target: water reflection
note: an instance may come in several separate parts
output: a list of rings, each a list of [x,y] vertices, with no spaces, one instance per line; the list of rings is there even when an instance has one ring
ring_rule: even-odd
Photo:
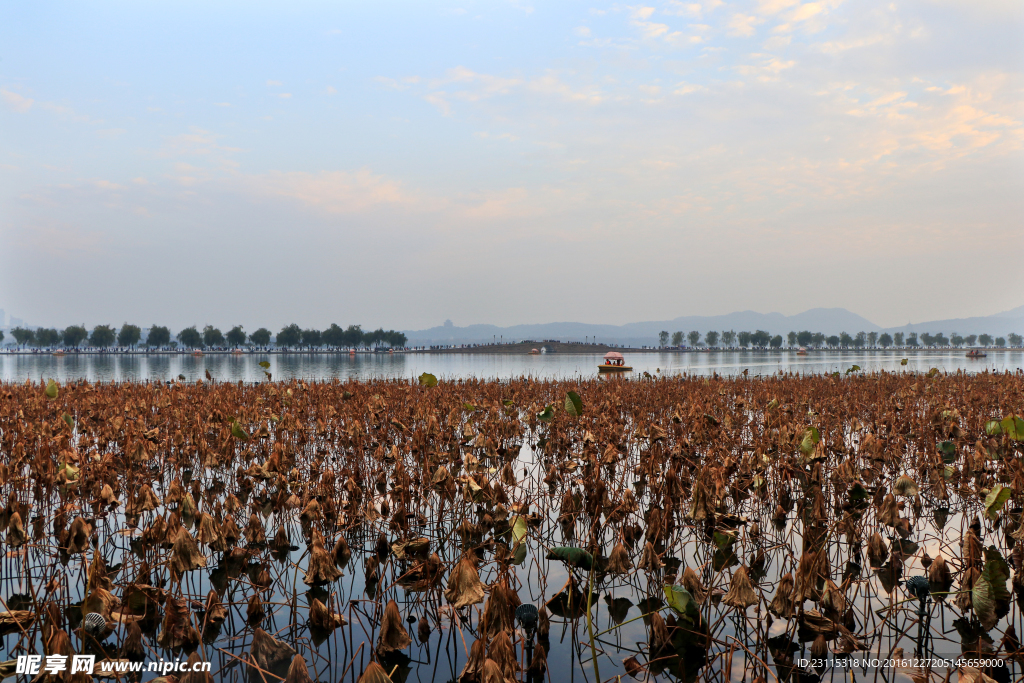
[[[427,371],[441,378],[472,378],[505,379],[520,377],[554,378],[593,377],[602,359],[602,354],[547,354],[538,356],[505,354],[312,354],[288,354],[204,355],[79,355],[53,356],[48,354],[0,355],[0,380],[19,382],[52,378],[64,381],[81,378],[97,381],[173,380],[182,375],[188,380],[204,379],[207,371],[217,379],[227,381],[262,381],[266,377],[258,362],[267,360],[273,379],[412,379]],[[933,367],[945,372],[1013,371],[1024,366],[1024,350],[989,351],[986,359],[968,359],[961,350],[914,351],[859,351],[823,352],[800,356],[793,352],[748,352],[732,351],[688,353],[670,352],[626,353],[637,374],[682,374],[735,376],[740,375],[769,375],[781,372],[803,374],[844,373],[855,364],[867,372],[886,371],[926,372]],[[906,366],[900,365],[903,358],[909,359]]]

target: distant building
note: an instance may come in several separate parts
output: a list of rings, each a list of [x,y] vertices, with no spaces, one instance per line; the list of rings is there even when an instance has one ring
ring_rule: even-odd
[[[450,319],[446,319],[444,323],[443,322],[443,327],[447,328],[451,328],[454,326],[452,321]]]
[[[2,328],[6,327],[5,323],[6,319],[6,315],[4,310],[0,308],[0,328]]]
[[[10,327],[12,328],[21,327],[25,327],[25,320],[18,318],[12,316],[10,319]]]

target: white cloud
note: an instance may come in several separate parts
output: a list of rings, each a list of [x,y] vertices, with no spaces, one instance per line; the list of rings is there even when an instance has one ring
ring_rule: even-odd
[[[9,91],[4,89],[0,89],[0,95],[7,106],[17,111],[22,112],[28,111],[32,107],[34,100],[14,92]]]
[[[753,15],[749,15],[738,13],[734,13],[730,19],[728,25],[728,34],[732,36],[750,37],[754,35],[756,31],[755,26],[763,22],[763,19]]]

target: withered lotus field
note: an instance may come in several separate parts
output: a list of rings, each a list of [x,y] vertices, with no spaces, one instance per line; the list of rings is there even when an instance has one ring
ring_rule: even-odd
[[[987,657],[1003,665],[960,669],[971,680],[1019,678],[1024,655],[1017,636],[1024,600],[1023,526],[1024,374],[931,374],[685,378],[632,381],[447,381],[339,383],[0,384],[0,527],[3,537],[0,674],[7,675],[19,655],[91,653],[99,660],[150,661],[161,658],[212,662],[211,674],[182,673],[181,681],[463,681],[664,679],[693,681],[842,679],[858,659]],[[887,670],[918,682],[948,680],[945,667]],[[62,672],[64,680],[89,680],[88,674]]]

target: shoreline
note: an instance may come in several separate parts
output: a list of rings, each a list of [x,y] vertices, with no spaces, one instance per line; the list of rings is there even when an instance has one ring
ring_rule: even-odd
[[[354,351],[326,349],[303,350],[283,349],[251,350],[205,350],[198,353],[194,350],[109,350],[87,349],[60,352],[37,350],[0,350],[0,356],[54,357],[101,356],[128,356],[137,357],[160,356],[217,356],[242,357],[271,355],[276,356],[334,356],[427,355],[431,354],[444,355],[460,354],[469,355],[596,355],[611,351],[634,354],[662,353],[673,354],[768,353],[776,354],[797,353],[793,348],[762,348],[642,348],[562,342],[538,342],[525,344],[503,344],[469,347],[435,348],[416,348],[375,351],[364,349]],[[896,354],[951,351],[966,353],[971,350],[986,352],[1024,351],[1019,347],[998,347],[878,347],[819,349],[808,349],[804,355],[809,356],[870,352]],[[542,350],[541,354],[531,354],[532,349]]]

